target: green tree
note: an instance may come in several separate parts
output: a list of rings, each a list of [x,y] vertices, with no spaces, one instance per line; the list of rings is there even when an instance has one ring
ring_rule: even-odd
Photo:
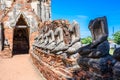
[[[92,41],[92,37],[88,36],[89,37],[83,38],[81,40],[82,44],[90,44]]]
[[[118,31],[113,35],[114,41],[115,43],[120,44],[120,31]]]

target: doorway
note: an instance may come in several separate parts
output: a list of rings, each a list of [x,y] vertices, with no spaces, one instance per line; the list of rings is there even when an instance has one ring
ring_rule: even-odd
[[[13,46],[12,53],[15,54],[22,54],[29,53],[29,27],[30,29],[28,22],[29,22],[27,18],[26,20],[26,16],[22,13],[20,13],[16,19],[15,24],[14,22],[13,35]]]
[[[14,29],[13,40],[13,54],[22,54],[29,53],[29,29],[27,28],[16,28]]]

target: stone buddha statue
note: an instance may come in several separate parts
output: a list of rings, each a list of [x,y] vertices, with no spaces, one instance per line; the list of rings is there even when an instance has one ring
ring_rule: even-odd
[[[43,36],[43,42],[44,43],[40,44],[40,48],[44,50],[45,48],[46,50],[46,45],[48,44],[48,40],[47,33]]]
[[[58,27],[55,31],[54,35],[55,34],[56,47],[51,51],[56,54],[56,53],[60,51],[64,51],[68,48],[65,44],[63,37],[63,32],[62,28]]]
[[[91,32],[93,41],[92,42],[92,43],[86,46],[82,47],[78,50],[79,54],[82,54],[80,55],[85,56],[93,58],[101,57],[102,56],[110,54],[109,53],[109,44],[107,40],[108,34],[108,29],[107,24],[106,17],[103,17],[99,18],[94,19],[96,20],[91,20],[89,24],[89,28]]]
[[[71,25],[69,29],[70,34],[71,38],[71,43],[70,41],[69,47],[66,52],[69,54],[75,54],[76,51],[81,47],[80,36],[80,32],[78,23],[75,21],[71,24]]]
[[[48,39],[48,43],[46,47],[47,49],[51,51],[52,50],[55,48],[55,39],[53,30],[49,30],[47,34]]]
[[[39,43],[40,45],[43,41],[43,34],[41,34],[37,36],[34,40],[35,40],[34,45],[34,46],[38,46],[39,48]]]
[[[99,78],[97,77],[101,76],[100,78],[104,77],[111,78],[112,74],[112,64],[114,64],[114,60],[112,58],[109,54],[109,44],[107,39],[108,35],[108,30],[107,21],[106,17],[101,17],[97,18],[93,20],[90,21],[89,26],[88,26],[91,32],[93,41],[92,42],[91,44],[81,47],[77,52],[82,56],[78,59],[78,64],[84,68],[89,72],[90,68],[91,69],[93,70],[93,74],[91,73],[92,74],[90,75],[95,77],[96,75],[98,80]],[[108,74],[110,75],[107,75]]]
[[[38,41],[38,43],[39,45],[43,43],[44,39],[43,41],[43,34],[40,34]]]

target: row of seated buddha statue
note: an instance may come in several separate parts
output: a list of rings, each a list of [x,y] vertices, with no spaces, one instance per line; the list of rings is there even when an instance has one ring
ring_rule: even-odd
[[[77,60],[77,62],[80,67],[80,71],[83,71],[87,74],[83,76],[82,75],[81,80],[120,80],[120,48],[118,48],[114,51],[113,55],[110,55],[109,52],[110,48],[109,43],[107,39],[109,34],[108,29],[107,19],[104,15],[104,17],[95,18],[94,20],[91,20],[88,27],[91,33],[92,37],[92,41],[90,44],[83,46],[81,45],[80,38],[80,33],[78,23],[74,21],[70,26],[68,30],[71,37],[70,43],[66,45],[64,41],[63,32],[63,28],[62,30],[61,26],[58,27],[53,30],[48,30],[47,34],[46,32],[45,34],[43,29],[42,31],[44,32],[37,37],[33,46],[35,47],[39,47],[42,50],[46,52],[44,53],[52,53],[57,55],[62,54],[67,54],[67,58],[69,58],[69,56],[74,54],[79,53],[80,56],[79,57]],[[78,73],[75,72],[78,76],[79,72],[79,71],[76,72]]]
[[[80,38],[79,27],[78,23],[75,21],[70,25],[68,30],[71,37],[71,40],[69,44],[66,44],[64,40],[64,33],[62,27],[60,26],[56,28],[54,29],[56,30],[48,30],[47,33],[43,33],[47,31],[45,31],[43,30],[47,30],[45,26],[45,28],[46,29],[42,30],[41,34],[37,37],[33,46],[39,47],[39,48],[47,53],[51,53],[59,55],[59,54],[66,53],[69,57],[69,53],[71,55],[75,53],[81,46]]]

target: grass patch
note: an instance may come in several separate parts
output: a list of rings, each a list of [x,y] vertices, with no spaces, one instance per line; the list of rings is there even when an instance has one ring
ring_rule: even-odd
[[[111,54],[109,55],[113,55],[114,49],[110,49],[109,53]]]

